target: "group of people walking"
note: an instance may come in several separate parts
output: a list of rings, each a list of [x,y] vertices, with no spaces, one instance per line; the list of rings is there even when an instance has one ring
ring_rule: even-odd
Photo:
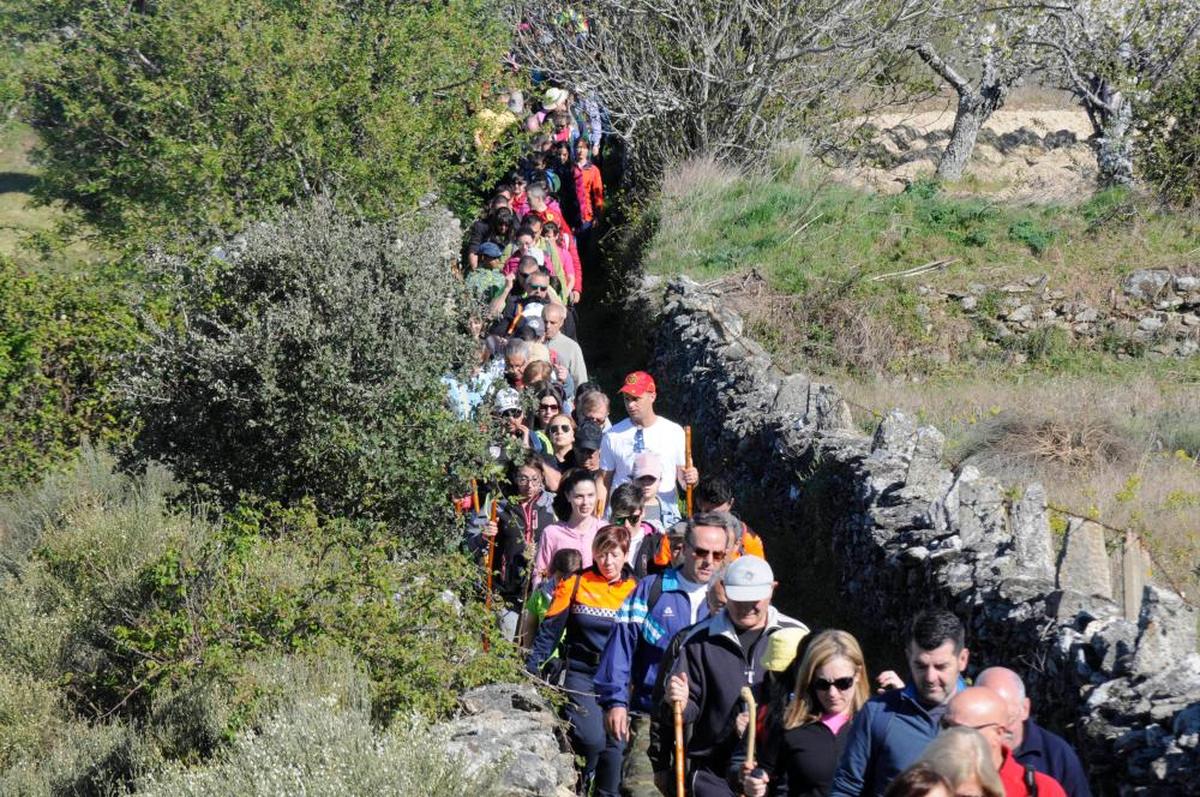
[[[506,475],[473,498],[467,546],[478,555],[504,633],[526,651],[528,671],[565,690],[571,742],[580,761],[579,794],[618,797],[636,738],[645,735],[655,783],[664,795],[711,797],[786,795],[926,795],[968,797],[1090,795],[1079,759],[1064,740],[1035,724],[1019,673],[991,666],[968,685],[969,654],[962,622],[947,610],[932,608],[914,617],[905,644],[908,679],[890,671],[872,676],[859,643],[846,629],[813,630],[773,605],[778,583],[759,536],[735,515],[732,487],[717,475],[700,473],[692,462],[689,432],[656,412],[659,385],[649,372],[627,373],[617,390],[625,418],[611,423],[609,393],[590,379],[578,339],[585,270],[595,267],[594,234],[603,220],[603,180],[591,157],[598,144],[593,126],[572,121],[576,99],[566,87],[546,90],[543,109],[555,128],[534,140],[534,150],[494,192],[467,239],[463,278],[478,300],[479,361],[471,377],[445,380],[455,410],[496,430],[491,453]]]

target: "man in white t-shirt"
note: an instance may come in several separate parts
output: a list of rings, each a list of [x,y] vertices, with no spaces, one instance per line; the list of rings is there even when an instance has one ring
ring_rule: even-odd
[[[600,466],[606,486],[610,488],[631,480],[634,462],[638,454],[648,451],[657,455],[663,467],[659,485],[659,497],[663,504],[676,505],[678,500],[676,485],[685,487],[696,483],[700,477],[696,467],[686,467],[684,429],[670,420],[656,415],[653,407],[656,396],[656,386],[652,377],[644,371],[636,371],[627,376],[620,390],[628,417],[615,425],[605,434],[600,451]]]

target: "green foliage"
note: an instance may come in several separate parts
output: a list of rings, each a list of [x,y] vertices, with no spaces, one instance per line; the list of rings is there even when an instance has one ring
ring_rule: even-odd
[[[1032,253],[1039,256],[1048,250],[1053,243],[1057,235],[1057,230],[1029,219],[1020,219],[1009,226],[1008,231],[1009,238],[1027,245]]]
[[[491,3],[479,0],[400,4],[381,0],[164,0],[152,3],[113,4],[89,0],[41,0],[23,13],[42,28],[42,43],[29,53],[24,113],[42,138],[36,156],[42,167],[41,199],[60,201],[115,241],[170,230],[201,234],[236,228],[274,206],[324,194],[371,217],[389,216],[404,210],[410,199],[434,188],[466,195],[477,175],[512,159],[502,150],[483,157],[472,147],[473,115],[492,80],[498,79],[507,37]]]
[[[172,323],[158,327],[132,363],[120,390],[142,425],[134,447],[141,457],[166,462],[184,481],[214,489],[228,507],[243,491],[286,504],[308,498],[323,514],[386,521],[404,544],[438,549],[454,538],[455,526],[449,492],[483,470],[487,443],[474,425],[458,421],[447,408],[441,377],[474,357],[463,322],[466,312],[457,282],[448,278],[446,248],[457,251],[458,239],[442,214],[423,210],[393,223],[360,223],[319,202],[252,227],[210,259],[157,254],[146,265],[161,277],[176,301]]]
[[[114,441],[122,436],[123,421],[109,391],[119,368],[119,357],[133,348],[140,334],[124,293],[101,273],[62,274],[26,271],[7,258],[0,259],[0,491],[8,490],[40,475],[46,468],[66,459],[85,436],[97,441]]]
[[[316,662],[327,671],[316,685],[306,672],[312,665],[298,667],[291,659],[284,659],[282,684],[296,689],[256,732],[243,734],[205,766],[190,770],[177,766],[139,781],[136,793],[166,797],[270,797],[286,793],[340,797],[344,795],[391,795],[395,797],[459,797],[465,793],[485,797],[496,793],[491,771],[468,773],[464,762],[448,757],[439,740],[418,722],[396,725],[382,733],[373,727],[367,707],[356,695],[365,683],[364,675],[351,668],[336,669]],[[288,670],[301,672],[299,679]]]
[[[389,530],[379,524],[322,519],[311,507],[244,503],[217,521],[169,508],[174,489],[159,470],[137,477],[113,474],[109,458],[88,452],[78,466],[35,493],[1,506],[0,516],[25,530],[13,546],[0,539],[5,566],[0,585],[0,793],[75,793],[62,784],[93,778],[85,793],[102,793],[154,769],[163,760],[193,764],[213,754],[229,740],[285,709],[291,696],[330,697],[385,724],[414,712],[433,719],[454,709],[459,691],[485,683],[520,677],[520,664],[478,599],[478,567],[458,554],[406,559]],[[64,738],[79,748],[63,749]]]
[[[1172,72],[1173,77],[1154,94],[1139,115],[1140,136],[1135,140],[1137,162],[1143,178],[1155,187],[1167,201],[1184,206],[1194,206],[1200,203],[1200,50],[1178,65]]]

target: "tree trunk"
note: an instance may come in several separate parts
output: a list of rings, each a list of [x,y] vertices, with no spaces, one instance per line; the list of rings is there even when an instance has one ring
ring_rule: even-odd
[[[1103,109],[1100,115],[1100,134],[1096,140],[1098,171],[1098,181],[1101,187],[1128,186],[1133,184],[1133,167],[1132,104],[1123,94],[1118,92],[1109,96],[1109,107]]]
[[[995,110],[1003,104],[1009,87],[994,83],[978,91],[960,91],[951,135],[936,171],[936,177],[940,180],[956,180],[960,179],[971,156],[980,130]]]

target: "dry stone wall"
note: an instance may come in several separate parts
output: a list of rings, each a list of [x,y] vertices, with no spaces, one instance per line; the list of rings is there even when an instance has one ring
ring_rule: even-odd
[[[1044,489],[1032,483],[1017,494],[970,465],[955,471],[942,464],[943,435],[895,410],[883,419],[871,438],[854,430],[847,408],[833,387],[778,370],[762,348],[744,336],[741,318],[724,306],[720,295],[683,278],[665,286],[649,281],[639,298],[656,331],[651,371],[663,382],[658,393],[670,417],[687,418],[702,446],[700,465],[732,478],[748,515],[764,524],[770,550],[826,548],[836,564],[840,595],[827,598],[854,609],[861,626],[897,639],[912,614],[931,604],[951,608],[967,621],[975,665],[1010,665],[1025,675],[1038,716],[1074,739],[1100,794],[1200,794],[1200,672],[1195,613],[1175,594],[1147,585],[1137,622],[1131,622],[1095,582],[1086,549],[1059,565],[1051,543]],[[771,518],[820,518],[810,526],[772,534]]]

